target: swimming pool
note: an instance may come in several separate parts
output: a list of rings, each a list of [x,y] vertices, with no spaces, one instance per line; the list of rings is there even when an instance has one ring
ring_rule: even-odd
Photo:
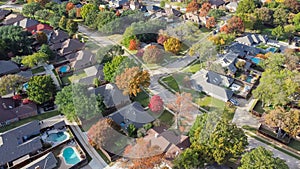
[[[260,63],[261,59],[256,57],[253,57],[251,60],[253,63],[258,64]]]
[[[56,142],[61,142],[67,139],[68,135],[63,132],[59,132],[55,133],[52,133],[48,135],[47,140],[47,141]]]
[[[252,76],[248,76],[246,80],[246,82],[251,83],[251,80],[254,78]]]
[[[69,68],[69,66],[65,65],[61,67],[60,67],[59,71],[62,73],[64,73],[68,72]]]
[[[277,48],[276,47],[271,47],[266,50],[269,52],[275,53],[277,50]]]
[[[74,148],[70,147],[68,147],[64,149],[62,155],[66,163],[66,164],[73,165],[74,165],[81,161],[79,157],[75,151]]]
[[[26,91],[28,88],[28,82],[23,84],[23,89]]]

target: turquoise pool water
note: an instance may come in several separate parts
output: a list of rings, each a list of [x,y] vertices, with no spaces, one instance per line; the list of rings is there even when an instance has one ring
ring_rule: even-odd
[[[260,58],[254,57],[250,60],[256,64],[259,64],[261,60]]]
[[[273,53],[275,53],[277,50],[277,48],[273,47],[271,47],[266,50]]]
[[[252,76],[248,76],[246,80],[246,82],[251,83],[251,80],[254,78]]]
[[[68,68],[70,68],[66,65],[63,66],[59,68],[61,69],[59,69],[61,73],[65,73],[68,72]]]
[[[23,86],[23,87],[26,91],[28,88],[28,83],[24,83]]]
[[[61,142],[67,139],[67,135],[63,132],[59,132],[57,133],[52,133],[48,135],[47,140],[53,142]]]
[[[65,162],[70,165],[74,165],[78,163],[79,161],[80,163],[80,159],[73,148],[72,147],[68,147],[63,150],[63,155],[62,153],[64,160],[65,158]]]

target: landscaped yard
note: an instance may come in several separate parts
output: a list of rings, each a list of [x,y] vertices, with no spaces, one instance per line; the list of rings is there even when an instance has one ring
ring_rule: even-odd
[[[291,139],[290,144],[289,142],[288,146],[298,151],[300,151],[300,141],[293,139]]]
[[[45,71],[44,67],[42,66],[32,69],[31,70],[33,74],[35,74],[40,73]]]
[[[202,69],[205,69],[206,67],[206,63],[200,63],[200,61],[198,60],[192,64],[184,69],[184,72],[189,73],[193,73],[193,74]]]
[[[157,118],[160,120],[162,125],[171,126],[174,122],[174,118],[173,114],[171,114],[168,110],[164,110],[164,112]]]
[[[60,112],[56,110],[54,111],[53,111],[45,113],[38,115],[23,119],[19,121],[12,123],[9,125],[2,127],[0,127],[0,133],[14,128],[22,125],[32,121],[35,120],[43,120],[60,114]]]
[[[95,54],[98,50],[100,47],[100,46],[93,42],[94,41],[88,40],[85,44],[85,49],[90,51]]]
[[[147,107],[149,103],[149,95],[145,92],[143,91],[139,93],[138,94],[136,97],[135,96],[133,100],[140,103],[143,107]]]
[[[86,73],[84,71],[80,71],[80,72],[75,73],[72,75],[68,75],[61,78],[63,84],[64,84],[68,83],[69,84],[73,82],[82,78],[86,77]]]
[[[179,87],[175,79],[171,76],[168,76],[161,79],[161,81],[165,83],[167,86],[164,85],[164,87],[168,89],[172,92],[174,91],[170,90],[171,89],[172,89],[177,92],[180,92]]]
[[[262,106],[262,102],[260,101],[258,101],[254,107],[253,110],[261,114],[263,114],[265,111],[263,107]]]

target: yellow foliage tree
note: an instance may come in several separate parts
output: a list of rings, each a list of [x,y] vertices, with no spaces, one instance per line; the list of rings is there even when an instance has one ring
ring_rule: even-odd
[[[169,52],[171,52],[175,54],[177,54],[181,49],[182,45],[180,41],[176,38],[170,37],[172,38],[167,39],[164,43],[164,49]]]

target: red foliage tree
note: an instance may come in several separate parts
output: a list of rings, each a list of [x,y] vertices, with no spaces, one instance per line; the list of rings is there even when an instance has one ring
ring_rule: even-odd
[[[164,107],[163,106],[164,103],[160,96],[156,95],[154,95],[150,100],[149,107],[152,112],[158,113],[162,111]]]
[[[225,25],[221,27],[220,30],[222,32],[229,33],[229,29],[227,25]]]
[[[116,13],[116,16],[119,17],[121,15],[119,11],[119,9]]]
[[[158,63],[162,61],[163,57],[163,50],[159,49],[156,45],[152,45],[148,47],[145,50],[144,55],[143,53],[143,58],[144,62],[149,63]]]
[[[229,33],[243,33],[245,28],[242,19],[236,16],[233,16],[232,18],[228,20],[227,24]]]
[[[203,3],[201,7],[199,16],[203,17],[207,16],[208,13],[211,8],[211,4],[207,2],[205,3]]]
[[[74,8],[75,6],[72,2],[68,2],[66,6],[66,10],[67,12]]]
[[[136,52],[136,56],[141,57],[143,56],[144,52],[144,50],[143,49],[139,49],[137,53]]]
[[[216,26],[216,22],[214,17],[211,17],[207,19],[206,22],[206,27],[209,29]]]
[[[159,35],[158,40],[157,38],[157,43],[161,44],[162,46],[167,39],[168,39],[168,37],[164,35]]]
[[[186,12],[197,12],[199,9],[199,4],[195,1],[197,0],[194,0],[192,1],[188,4],[186,8]]]
[[[131,39],[130,42],[129,46],[129,50],[137,50],[137,49],[139,45],[138,41],[135,39]]]

